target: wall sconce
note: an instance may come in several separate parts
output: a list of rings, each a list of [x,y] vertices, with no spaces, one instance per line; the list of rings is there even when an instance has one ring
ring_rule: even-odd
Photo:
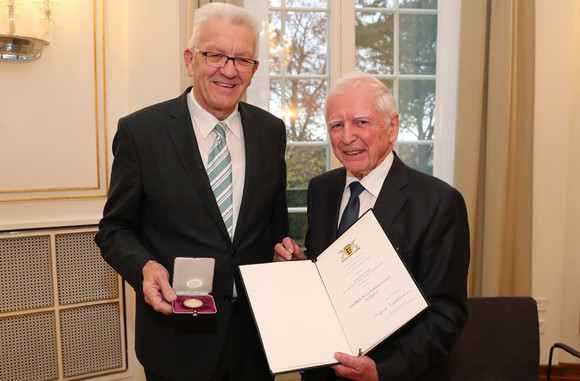
[[[53,24],[53,14],[56,4],[55,0],[0,0],[0,59],[5,60],[35,60],[41,57],[42,51],[45,46],[49,44],[48,40],[50,28]]]

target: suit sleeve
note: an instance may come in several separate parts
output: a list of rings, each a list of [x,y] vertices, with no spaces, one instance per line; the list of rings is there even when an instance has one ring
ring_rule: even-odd
[[[146,262],[155,258],[142,244],[139,221],[142,196],[140,169],[138,157],[133,139],[124,119],[120,119],[113,143],[113,153],[115,158],[112,167],[110,188],[102,219],[99,224],[99,231],[94,239],[100,248],[103,258],[133,287],[138,294],[142,293],[142,269]]]
[[[467,295],[466,289],[469,260],[469,231],[465,204],[459,192],[451,188],[438,203],[431,218],[426,221],[421,232],[399,253],[406,261],[430,304],[429,308],[409,324],[379,347],[376,353],[371,353],[371,357],[376,361],[380,379],[415,380],[436,368],[446,367],[449,354],[467,319],[466,299]],[[408,226],[402,230],[410,231]]]

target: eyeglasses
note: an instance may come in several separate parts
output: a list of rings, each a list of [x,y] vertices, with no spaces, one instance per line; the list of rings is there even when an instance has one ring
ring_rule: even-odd
[[[258,64],[258,61],[253,59],[237,57],[231,57],[221,54],[212,52],[202,51],[196,48],[191,48],[196,52],[203,55],[205,57],[205,61],[207,65],[218,68],[222,68],[226,66],[228,61],[232,60],[236,69],[241,72],[247,72],[251,71],[254,65]]]

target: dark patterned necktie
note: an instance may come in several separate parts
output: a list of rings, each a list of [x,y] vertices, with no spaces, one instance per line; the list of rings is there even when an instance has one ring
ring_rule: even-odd
[[[360,203],[359,196],[365,189],[360,182],[356,181],[349,185],[351,193],[347,204],[344,210],[337,232],[337,236],[341,235],[358,219],[359,215],[360,207]]]

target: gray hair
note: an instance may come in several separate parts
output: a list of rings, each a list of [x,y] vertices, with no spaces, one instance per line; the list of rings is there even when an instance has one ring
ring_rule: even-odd
[[[200,42],[201,35],[201,31],[206,22],[212,20],[224,20],[236,24],[245,26],[253,30],[256,38],[255,55],[257,59],[259,46],[259,36],[262,28],[259,18],[251,12],[243,8],[227,3],[209,3],[195,10],[193,18],[192,34],[188,46],[190,48],[197,47]]]
[[[378,111],[386,117],[391,119],[397,112],[397,106],[395,101],[387,86],[378,79],[366,73],[353,71],[345,75],[332,86],[329,90],[326,97],[324,108],[325,117],[327,117],[327,106],[330,99],[334,96],[347,93],[364,84],[368,85],[371,89],[376,100],[376,107]]]

